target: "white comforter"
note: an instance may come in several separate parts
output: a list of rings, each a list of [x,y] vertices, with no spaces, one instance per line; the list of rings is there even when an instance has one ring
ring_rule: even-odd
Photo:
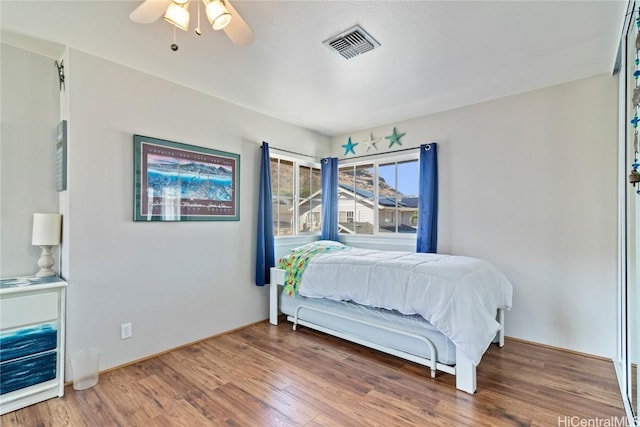
[[[338,300],[350,300],[360,304],[396,310],[404,314],[419,314],[445,334],[469,359],[474,365],[478,364],[499,328],[499,324],[495,319],[497,308],[512,308],[512,286],[505,276],[490,263],[474,258],[434,254],[380,251],[355,248],[315,255],[308,264],[300,282],[299,294],[310,298],[328,298]]]

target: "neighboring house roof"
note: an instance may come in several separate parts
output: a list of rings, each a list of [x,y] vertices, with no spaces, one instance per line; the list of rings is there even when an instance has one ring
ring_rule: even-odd
[[[339,187],[366,199],[372,199],[374,196],[373,192],[372,192],[358,188],[354,188],[353,186],[345,184],[339,184]],[[379,197],[378,201],[381,206],[394,207],[397,205],[394,199],[389,197]],[[403,207],[407,207],[401,200],[398,204],[398,206]]]
[[[403,197],[401,201],[402,205],[406,207],[413,208],[418,208],[418,203],[419,199],[418,196],[410,196],[406,197]]]

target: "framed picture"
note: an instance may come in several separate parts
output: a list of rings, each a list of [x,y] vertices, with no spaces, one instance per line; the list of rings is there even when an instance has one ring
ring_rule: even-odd
[[[134,221],[201,221],[222,220],[239,221],[240,156],[236,154],[138,135],[134,135]]]

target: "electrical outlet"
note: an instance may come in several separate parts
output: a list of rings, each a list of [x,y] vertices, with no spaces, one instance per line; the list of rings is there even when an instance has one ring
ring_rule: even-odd
[[[129,323],[125,323],[121,324],[121,339],[127,339],[132,337],[132,325],[129,321]]]

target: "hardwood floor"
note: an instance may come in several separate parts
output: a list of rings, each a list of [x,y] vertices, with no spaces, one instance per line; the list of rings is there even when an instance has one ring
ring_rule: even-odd
[[[218,426],[355,426],[364,425],[387,426],[535,426],[624,425],[624,412],[613,366],[610,362],[508,339],[504,348],[491,345],[478,368],[478,391],[474,396],[455,390],[455,377],[442,373],[431,380],[427,368],[304,328],[294,332],[286,321],[275,327],[266,322],[260,323],[100,375],[99,384],[81,392],[67,386],[65,396],[0,416],[0,426]],[[610,424],[586,424],[596,419],[609,420]]]

